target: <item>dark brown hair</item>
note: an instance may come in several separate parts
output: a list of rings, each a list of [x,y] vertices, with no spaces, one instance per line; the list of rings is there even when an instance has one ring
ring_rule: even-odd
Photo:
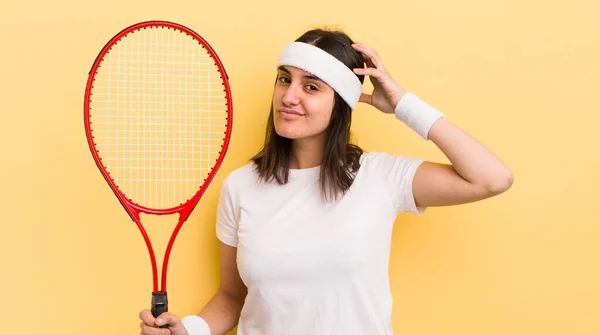
[[[363,152],[361,148],[351,143],[351,134],[350,130],[352,111],[350,106],[340,97],[338,93],[334,93],[335,102],[329,125],[326,130],[326,138],[320,174],[320,185],[322,198],[327,201],[335,200],[349,189],[360,166],[360,158]],[[273,115],[273,106],[271,105],[266,131],[264,147],[252,159],[255,164],[255,168],[261,180],[267,182],[274,180],[279,184],[288,183],[291,155],[291,140],[278,135],[275,130]],[[364,59],[352,46],[353,42],[348,35],[340,31],[317,29],[313,29],[304,34],[295,41],[311,44],[327,52],[339,60],[351,69],[364,67]],[[362,84],[365,76],[357,75]]]

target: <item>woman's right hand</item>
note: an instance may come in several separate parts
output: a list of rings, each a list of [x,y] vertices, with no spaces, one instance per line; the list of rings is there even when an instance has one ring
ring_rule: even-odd
[[[188,333],[180,319],[177,315],[165,312],[155,319],[150,311],[146,309],[140,312],[139,317],[142,321],[140,325],[141,331],[140,335],[188,335]],[[159,327],[167,324],[168,328],[161,328]]]

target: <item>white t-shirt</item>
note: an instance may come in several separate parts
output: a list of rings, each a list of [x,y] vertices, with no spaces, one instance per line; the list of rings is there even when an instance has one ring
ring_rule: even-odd
[[[425,208],[416,208],[412,190],[412,182],[415,171],[424,160],[402,156],[393,156],[383,153],[365,153],[361,158],[361,166],[349,191],[335,203],[322,203],[319,185],[319,167],[290,171],[290,181],[285,185],[274,183],[259,183],[252,163],[232,172],[223,182],[219,203],[216,232],[219,239],[226,244],[237,248],[237,260],[240,276],[249,290],[242,310],[238,326],[238,335],[392,335],[391,315],[392,301],[388,278],[388,268],[392,228],[398,214],[403,211],[424,214]]]

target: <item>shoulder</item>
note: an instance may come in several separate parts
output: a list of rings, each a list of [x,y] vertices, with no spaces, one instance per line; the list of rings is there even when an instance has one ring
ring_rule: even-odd
[[[379,161],[388,157],[391,157],[391,155],[387,153],[383,152],[364,152],[362,156],[361,157],[361,163],[365,163],[370,164],[368,163]]]
[[[393,164],[400,162],[410,161],[416,158],[400,155],[394,155],[384,152],[365,152],[361,157],[361,165],[370,166]]]
[[[367,172],[377,172],[375,173],[389,172],[393,171],[404,175],[409,170],[414,170],[425,161],[420,158],[402,155],[394,155],[384,152],[369,152],[363,154],[361,158],[361,170],[363,169]]]
[[[225,187],[230,191],[235,191],[246,188],[251,186],[255,186],[258,180],[258,176],[255,170],[255,164],[252,162],[231,171],[223,181],[223,187]]]
[[[382,152],[374,152],[363,155],[363,163],[360,168],[366,180],[375,182],[383,193],[387,194],[397,213],[407,211],[422,214],[424,208],[417,208],[412,191],[413,187],[413,182],[416,172],[419,167],[425,160],[415,157],[399,155],[394,155]]]

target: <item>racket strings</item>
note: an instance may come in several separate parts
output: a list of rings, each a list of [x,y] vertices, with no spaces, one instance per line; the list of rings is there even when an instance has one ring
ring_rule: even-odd
[[[197,40],[178,30],[152,27],[135,31],[124,36],[105,56],[95,76],[90,105],[90,121],[97,152],[116,185],[133,202],[149,208],[160,209],[172,208],[186,202],[197,192],[211,172],[221,152],[228,124],[227,115],[227,100],[222,75],[210,54]]]

